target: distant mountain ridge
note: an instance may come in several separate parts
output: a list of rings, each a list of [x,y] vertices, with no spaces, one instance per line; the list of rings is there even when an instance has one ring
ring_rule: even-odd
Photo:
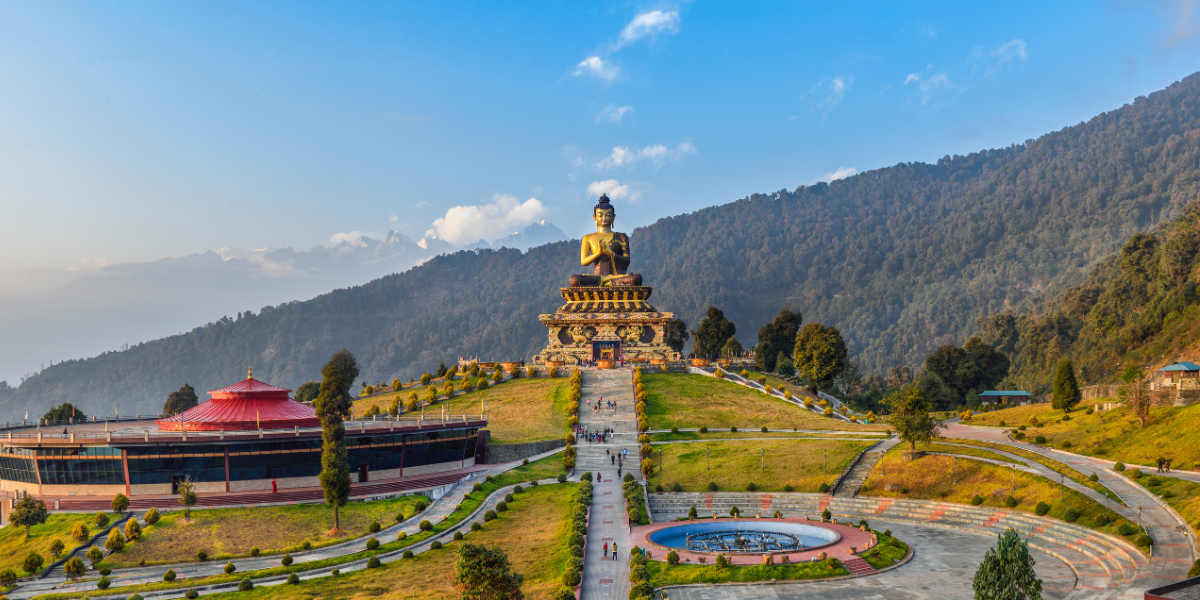
[[[655,291],[651,303],[696,325],[708,305],[718,306],[735,322],[743,345],[752,345],[757,329],[787,305],[802,312],[805,319],[840,327],[855,358],[873,372],[895,365],[918,366],[937,345],[962,342],[978,330],[978,317],[1029,304],[1081,282],[1090,268],[1118,249],[1131,236],[1177,215],[1200,194],[1200,75],[1193,75],[1148,97],[1021,145],[944,158],[935,164],[903,163],[827,183],[753,196],[662,220],[631,232],[632,266]],[[357,354],[366,381],[414,376],[458,355],[478,355],[485,359],[528,358],[544,344],[546,332],[535,317],[558,307],[557,290],[579,268],[575,243],[558,242],[522,251],[507,248],[461,251],[433,258],[410,270],[299,302],[289,302],[91,359],[68,361],[42,371],[0,402],[7,415],[25,407],[77,401],[86,411],[105,412],[118,400],[123,411],[156,412],[169,392],[186,380],[198,389],[213,389],[240,378],[249,363],[261,379],[290,388],[317,375],[321,364],[334,352],[345,347]]]

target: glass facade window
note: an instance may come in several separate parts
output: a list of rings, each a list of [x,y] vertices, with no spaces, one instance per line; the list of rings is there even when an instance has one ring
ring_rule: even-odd
[[[223,445],[198,445],[194,446],[163,446],[126,448],[131,484],[153,484],[170,483],[173,476],[185,476],[196,482],[225,482],[225,462]]]
[[[320,473],[320,458],[321,442],[318,438],[309,440],[277,441],[230,444],[229,475],[231,481],[237,481],[297,477],[313,477]]]
[[[76,447],[74,448],[38,448],[37,453],[37,462],[42,484],[53,485],[125,485],[124,468],[121,461],[121,449],[107,447]]]
[[[34,460],[35,453],[32,449],[9,447],[0,452],[0,479],[25,483],[38,483]]]

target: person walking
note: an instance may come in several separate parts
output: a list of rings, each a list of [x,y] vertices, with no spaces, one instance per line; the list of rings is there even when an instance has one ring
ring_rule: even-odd
[[[614,542],[612,546],[612,558],[615,562],[617,559],[617,544]]]
[[[606,541],[603,546],[604,557],[608,557],[608,544]]]

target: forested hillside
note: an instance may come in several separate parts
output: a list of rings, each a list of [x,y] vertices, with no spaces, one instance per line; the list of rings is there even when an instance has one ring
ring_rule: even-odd
[[[982,316],[1020,307],[1042,295],[1081,283],[1090,267],[1121,247],[1129,237],[1177,214],[1200,195],[1200,74],[1149,97],[1022,145],[941,159],[936,164],[904,163],[835,182],[765,194],[663,220],[632,232],[633,266],[655,290],[652,303],[695,324],[709,305],[720,306],[737,325],[743,345],[752,346],[754,332],[787,305],[802,312],[804,319],[839,326],[853,354],[870,372],[896,365],[918,366],[939,345],[964,342]],[[91,359],[61,363],[28,380],[0,406],[8,414],[71,400],[88,411],[105,412],[118,400],[124,412],[156,412],[169,392],[187,381],[203,391],[237,380],[251,363],[261,379],[291,387],[314,376],[331,353],[345,346],[358,356],[368,381],[415,374],[462,353],[489,358],[528,357],[543,344],[545,333],[535,316],[558,307],[556,290],[577,268],[575,242],[562,242],[520,253],[513,250],[466,252],[436,258],[408,272],[299,303],[291,303]],[[579,208],[579,219],[586,219],[591,203]],[[635,208],[617,205],[619,215]]]

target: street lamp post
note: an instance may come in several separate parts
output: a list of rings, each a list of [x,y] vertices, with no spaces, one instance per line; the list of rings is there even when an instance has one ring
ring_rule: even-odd
[[[953,456],[954,476],[954,484],[957,485],[957,456]]]
[[[663,470],[663,458],[662,449],[660,446],[659,451],[659,472],[661,473]]]
[[[828,471],[827,448],[823,450],[824,454],[824,472],[827,476],[828,472]]]
[[[1012,488],[1014,494],[1016,490],[1016,475],[1017,471],[1016,469],[1015,462],[1012,467],[1013,479],[1013,483]]]
[[[762,449],[761,450],[761,457],[760,462],[761,470],[765,471],[765,448],[764,448]]]
[[[711,462],[710,451],[708,447],[706,447],[706,470],[710,470],[711,468]]]

